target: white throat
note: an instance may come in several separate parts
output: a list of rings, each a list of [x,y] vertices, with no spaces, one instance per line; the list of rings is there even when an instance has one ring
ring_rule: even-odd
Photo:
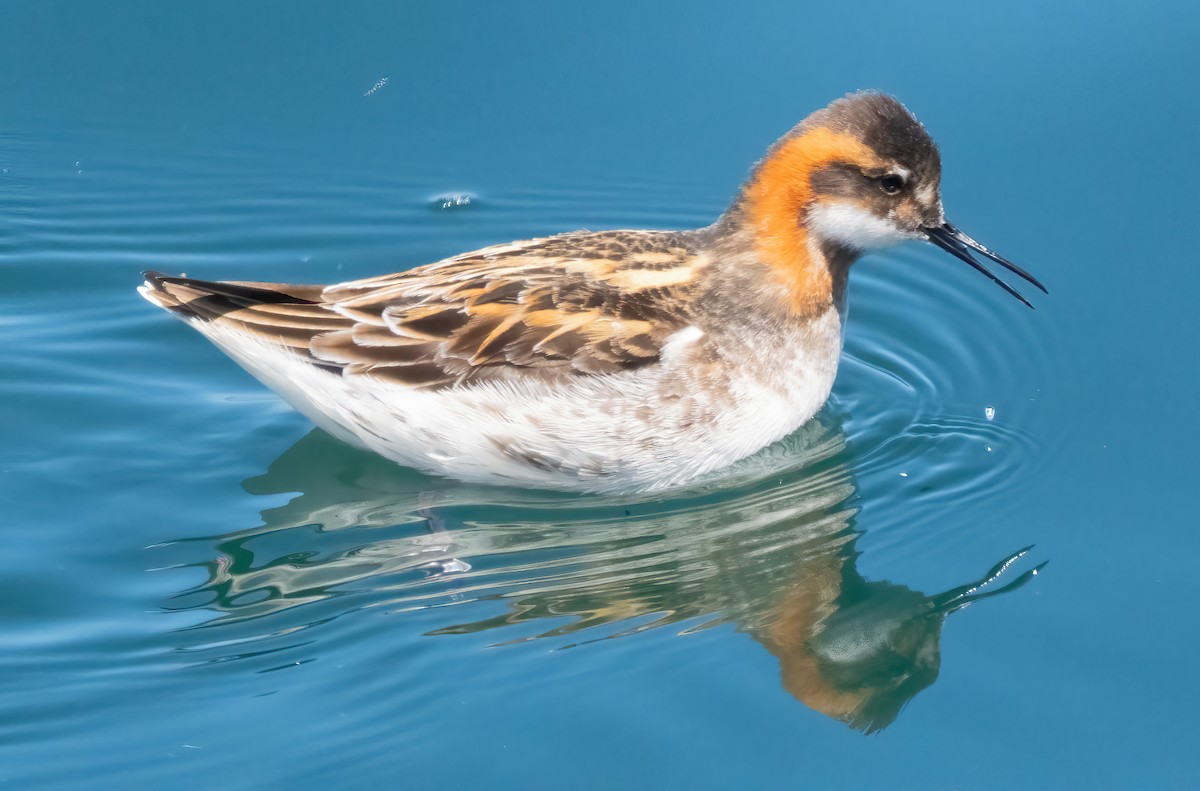
[[[814,206],[807,215],[807,228],[819,239],[864,252],[885,248],[906,240],[917,238],[915,234],[902,230],[889,220],[875,215],[855,205],[846,203],[830,203]]]

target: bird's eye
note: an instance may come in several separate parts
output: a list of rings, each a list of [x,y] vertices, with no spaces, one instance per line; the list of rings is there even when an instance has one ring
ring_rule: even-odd
[[[880,178],[879,183],[882,190],[889,195],[894,195],[900,192],[904,186],[904,180],[901,176],[894,174],[887,174]]]

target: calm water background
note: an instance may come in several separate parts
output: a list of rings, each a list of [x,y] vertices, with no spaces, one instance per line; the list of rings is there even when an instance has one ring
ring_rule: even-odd
[[[1196,787],[1196,629],[1196,331],[1200,276],[1189,231],[1195,220],[1200,12],[1194,3],[1006,3],[1003,11],[954,4],[794,4],[337,4],[319,11],[289,3],[9,2],[0,5],[0,443],[0,781],[22,787],[612,787],[617,784],[705,787]],[[584,227],[695,227],[712,221],[766,145],[811,110],[863,86],[897,93],[942,143],[946,210],[960,227],[1030,268],[1050,286],[1032,313],[936,249],[914,246],[863,260],[851,278],[851,323],[834,400],[813,427],[719,482],[665,500],[617,501],[465,486],[398,469],[319,434],[192,331],[141,301],[133,290],[146,266],[203,277],[321,282],[393,271],[487,244]],[[866,608],[839,599],[847,635],[912,617],[929,596],[979,579],[994,563],[1036,544],[1003,578],[1027,583],[947,619],[940,635],[940,669],[891,724],[869,737],[800,700],[780,641],[805,586],[871,579]],[[439,196],[464,194],[471,205],[443,208]]]

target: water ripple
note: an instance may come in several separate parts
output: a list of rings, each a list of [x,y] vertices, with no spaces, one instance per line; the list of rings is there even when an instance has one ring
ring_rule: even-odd
[[[178,629],[172,653],[194,668],[237,665],[261,674],[306,661],[323,641],[366,639],[348,616],[374,612],[428,636],[483,635],[492,647],[546,641],[559,650],[670,627],[683,636],[731,622],[779,658],[788,690],[808,705],[866,731],[886,726],[906,700],[936,678],[936,646],[944,613],[931,598],[894,583],[865,581],[856,570],[856,488],[852,457],[837,421],[823,421],[730,474],[668,499],[612,499],[467,486],[421,476],[312,432],[245,485],[255,496],[301,491],[285,503],[262,511],[263,525],[222,535],[184,539],[159,548],[166,556],[183,559],[162,574],[199,566],[206,579],[174,596],[166,613],[205,612],[209,617]],[[813,656],[817,629],[833,652],[839,630],[892,633],[887,655],[860,654],[850,663]],[[895,640],[910,644],[897,665]],[[864,693],[865,673],[875,679],[874,692]],[[891,663],[880,682],[881,662]]]
[[[813,708],[868,731],[888,724],[908,698],[935,679],[942,617],[930,597],[893,582],[865,580],[856,569],[861,530],[894,532],[887,559],[922,550],[922,541],[902,542],[914,513],[931,514],[922,539],[965,527],[957,514],[996,500],[1036,469],[1040,441],[1024,428],[1031,401],[1002,402],[987,393],[1029,378],[1046,368],[1048,349],[1032,335],[1030,315],[987,283],[957,271],[933,251],[914,249],[863,263],[852,277],[850,322],[843,365],[831,404],[808,427],[735,466],[666,496],[612,499],[464,485],[407,471],[312,432],[230,493],[225,508],[202,502],[170,517],[148,543],[156,589],[164,589],[162,628],[148,649],[141,634],[127,636],[131,669],[281,677],[335,651],[370,645],[375,628],[479,641],[480,645],[543,645],[558,649],[652,633],[694,635],[725,624],[744,632],[778,660],[787,691]],[[300,432],[304,423],[183,328],[165,324],[132,293],[137,268],[148,265],[196,274],[310,281],[346,278],[416,264],[469,247],[579,227],[693,227],[710,221],[716,209],[680,183],[529,184],[494,191],[482,180],[416,171],[404,180],[368,172],[331,173],[327,165],[241,173],[247,154],[166,157],[172,168],[156,168],[153,155],[85,162],[80,174],[61,154],[30,148],[8,181],[0,179],[11,233],[0,234],[0,324],[10,350],[0,394],[20,408],[55,408],[67,422],[50,438],[19,425],[11,456],[28,470],[52,469],[63,481],[88,480],[119,460],[124,483],[162,481],[165,464],[181,502],[189,488],[214,485]],[[843,658],[851,637],[866,632],[902,642],[904,659],[882,671],[883,653]],[[429,212],[430,194],[472,194],[470,211]],[[880,685],[852,700],[847,689],[865,674]],[[425,640],[400,642],[423,662],[433,662]],[[73,407],[88,397],[109,406],[96,418]],[[74,661],[88,661],[91,636],[78,635]],[[129,457],[130,442],[152,451]]]

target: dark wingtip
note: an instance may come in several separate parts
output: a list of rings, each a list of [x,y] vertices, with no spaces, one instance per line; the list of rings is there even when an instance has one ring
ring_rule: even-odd
[[[144,270],[143,274],[146,284],[159,291],[166,285],[176,285],[183,286],[215,296],[273,304],[317,304],[320,300],[294,292],[305,287],[292,284],[252,283],[233,281],[211,281],[181,276],[168,275],[156,270]]]

